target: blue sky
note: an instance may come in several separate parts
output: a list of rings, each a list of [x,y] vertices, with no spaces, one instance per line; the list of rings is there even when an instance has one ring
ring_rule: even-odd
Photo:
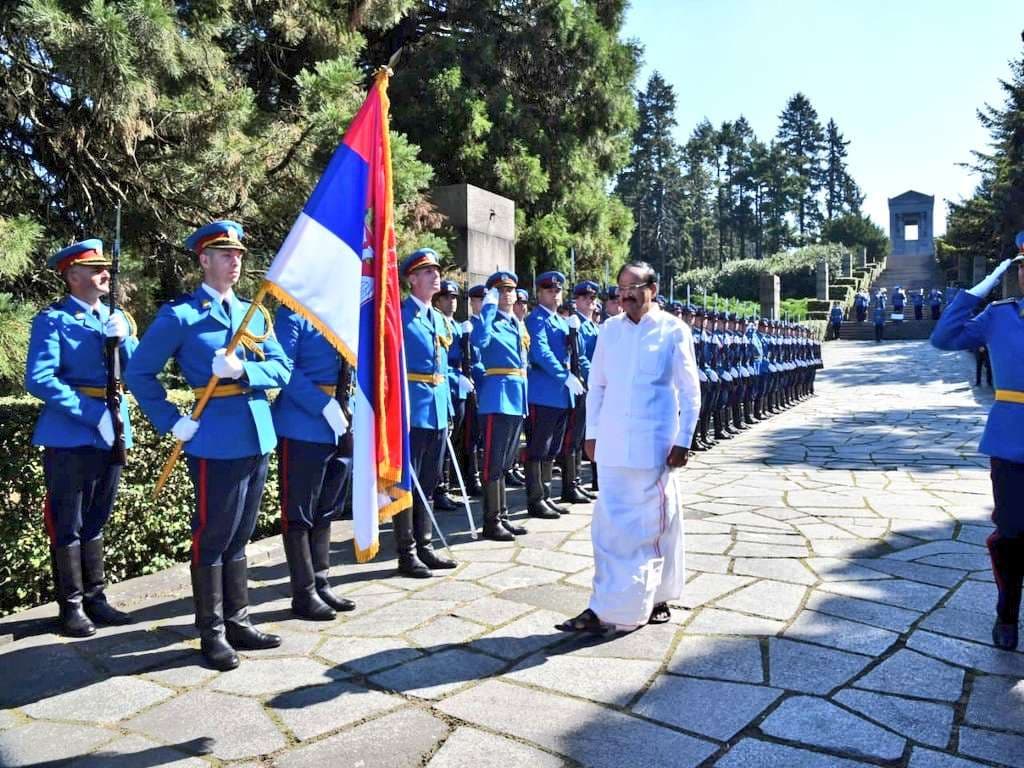
[[[633,0],[623,34],[644,45],[643,66],[637,84],[642,88],[653,69],[659,71],[676,89],[679,140],[685,140],[697,122],[706,117],[716,125],[744,114],[762,141],[774,137],[785,101],[798,90],[807,95],[824,124],[833,117],[850,143],[849,169],[866,194],[865,209],[880,226],[888,230],[887,199],[910,189],[936,196],[936,234],[945,232],[945,199],[958,200],[972,192],[977,178],[956,164],[971,161],[971,149],[985,149],[988,136],[976,120],[976,110],[985,103],[1003,103],[997,80],[1009,76],[1009,61],[1021,56],[1022,0],[679,0],[672,2]]]

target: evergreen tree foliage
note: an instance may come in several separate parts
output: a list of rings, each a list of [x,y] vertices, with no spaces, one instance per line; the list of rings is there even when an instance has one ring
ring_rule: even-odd
[[[835,218],[844,214],[858,214],[864,198],[856,183],[849,174],[847,164],[847,147],[850,142],[844,138],[834,120],[830,119],[827,126],[826,153],[826,162],[824,174],[824,184],[826,220],[830,222]]]
[[[812,241],[817,233],[823,220],[818,195],[824,184],[823,156],[825,149],[825,137],[816,111],[804,94],[798,93],[791,97],[779,118],[780,123],[776,140],[786,151],[785,156],[788,163],[788,173],[796,203],[796,218],[797,230],[802,242]]]
[[[1010,63],[1010,77],[999,80],[1004,99],[1001,105],[988,105],[977,113],[980,122],[989,131],[990,141],[988,150],[975,152],[974,169],[980,174],[980,181],[972,196],[959,202],[950,202],[946,234],[939,245],[940,251],[948,256],[963,254],[970,256],[985,254],[990,260],[998,261],[1014,255],[1017,250],[1014,241],[1016,233],[1024,229],[1024,53],[1017,60]]]
[[[619,39],[626,3],[622,0],[561,0],[557,2],[508,3],[495,0],[420,1],[395,29],[370,36],[369,52],[378,60],[402,50],[393,83],[394,125],[421,148],[423,159],[435,169],[435,184],[471,183],[513,198],[517,205],[517,263],[521,273],[555,267],[567,270],[570,247],[575,249],[578,274],[602,275],[606,264],[616,265],[627,253],[632,221],[627,208],[607,187],[627,162],[636,113],[631,87],[639,56],[637,47]]]

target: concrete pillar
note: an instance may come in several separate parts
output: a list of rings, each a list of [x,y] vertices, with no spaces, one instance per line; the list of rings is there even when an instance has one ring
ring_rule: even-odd
[[[867,261],[867,251],[866,247],[860,247],[856,255],[856,259],[855,264],[858,269],[866,269]]]
[[[823,260],[818,263],[816,269],[816,299],[821,300],[829,300],[829,271],[828,262]]]
[[[960,285],[969,287],[974,284],[971,280],[973,276],[973,258],[967,255],[962,254],[957,257],[958,275],[957,279]]]
[[[431,192],[431,198],[458,234],[455,251],[456,262],[467,274],[469,285],[483,283],[493,273],[500,270],[515,271],[515,205],[513,201],[470,184],[458,184],[434,188]]]
[[[852,277],[853,273],[853,252],[845,251],[842,256],[840,276]]]
[[[779,276],[774,274],[762,273],[759,278],[760,315],[765,318],[774,320],[780,318],[781,310],[781,281]]]
[[[985,255],[975,255],[973,258],[973,274],[969,282],[968,288],[982,281],[987,274],[987,267]]]

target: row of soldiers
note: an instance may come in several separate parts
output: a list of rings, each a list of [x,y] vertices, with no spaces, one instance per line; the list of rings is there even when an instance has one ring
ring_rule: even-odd
[[[691,449],[697,451],[709,450],[719,441],[729,439],[759,422],[813,395],[816,372],[822,367],[821,344],[808,327],[792,322],[740,316],[733,312],[716,312],[685,304],[678,314],[692,329],[701,388],[701,410]]]
[[[126,400],[113,413],[107,404],[107,346],[118,349],[124,384],[155,429],[182,442],[195,495],[191,523],[191,582],[201,652],[207,664],[222,671],[239,666],[237,651],[275,648],[282,640],[253,626],[249,613],[246,546],[255,528],[272,451],[278,453],[281,530],[289,568],[293,614],[309,620],[327,620],[356,606],[333,591],[329,579],[330,526],[339,509],[351,460],[343,448],[351,433],[344,387],[346,364],[311,319],[282,305],[274,316],[234,294],[246,251],[240,224],[218,220],[195,231],[184,243],[198,258],[204,281],[192,292],[162,306],[140,340],[124,309],[111,310],[103,300],[110,292],[110,262],[99,239],[83,240],[52,255],[47,262],[64,280],[68,294],[33,319],[25,376],[26,389],[44,402],[32,440],[42,448],[46,493],[43,515],[50,541],[61,632],[72,637],[90,637],[98,624],[128,624],[134,619],[107,602],[102,533],[114,506],[122,469],[112,450],[121,423],[125,447],[132,448],[132,431]],[[429,492],[438,483],[450,426],[458,420],[459,404],[472,394],[477,406],[468,443],[480,442],[486,537],[503,541],[527,532],[509,518],[506,479],[517,458],[521,432],[526,432],[525,470],[530,516],[553,519],[569,511],[551,496],[552,462],[562,457],[562,501],[578,502],[594,497],[577,485],[576,459],[581,445],[587,360],[594,343],[575,340],[595,331],[592,321],[558,315],[566,278],[555,271],[537,276],[537,308],[525,315],[515,274],[496,272],[477,294],[479,307],[466,327],[433,306],[458,289],[441,282],[437,254],[425,248],[404,259],[399,269],[411,292],[401,305],[409,395],[411,466],[420,486]],[[414,505],[392,518],[399,572],[420,579],[457,564],[434,549],[427,495],[414,495]],[[216,385],[200,419],[181,411],[163,387],[163,373],[171,360],[199,400],[212,376]],[[597,286],[587,283],[578,299],[583,305]],[[240,330],[242,343],[229,353],[226,348]]]

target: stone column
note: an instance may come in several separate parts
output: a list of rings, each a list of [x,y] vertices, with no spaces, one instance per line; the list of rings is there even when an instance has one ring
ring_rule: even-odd
[[[968,286],[969,287],[975,285],[983,280],[987,274],[986,258],[982,255],[975,255],[973,258],[973,275]]]
[[[851,277],[853,274],[853,254],[848,251],[842,255],[841,268],[841,276]]]
[[[856,267],[861,270],[866,269],[867,261],[867,251],[866,247],[860,247],[856,255]]]
[[[967,255],[962,254],[957,258],[958,274],[957,279],[961,286],[969,287],[974,284],[971,280],[973,276],[973,258]]]
[[[760,315],[765,318],[775,320],[780,318],[781,310],[781,281],[778,275],[766,273],[762,273],[759,278]]]
[[[818,263],[816,269],[816,299],[829,301],[829,271],[828,262],[823,260]]]
[[[458,234],[455,251],[456,262],[467,274],[469,285],[483,283],[494,271],[504,270],[515,272],[515,205],[513,201],[468,183],[434,188],[431,192],[431,198]]]

